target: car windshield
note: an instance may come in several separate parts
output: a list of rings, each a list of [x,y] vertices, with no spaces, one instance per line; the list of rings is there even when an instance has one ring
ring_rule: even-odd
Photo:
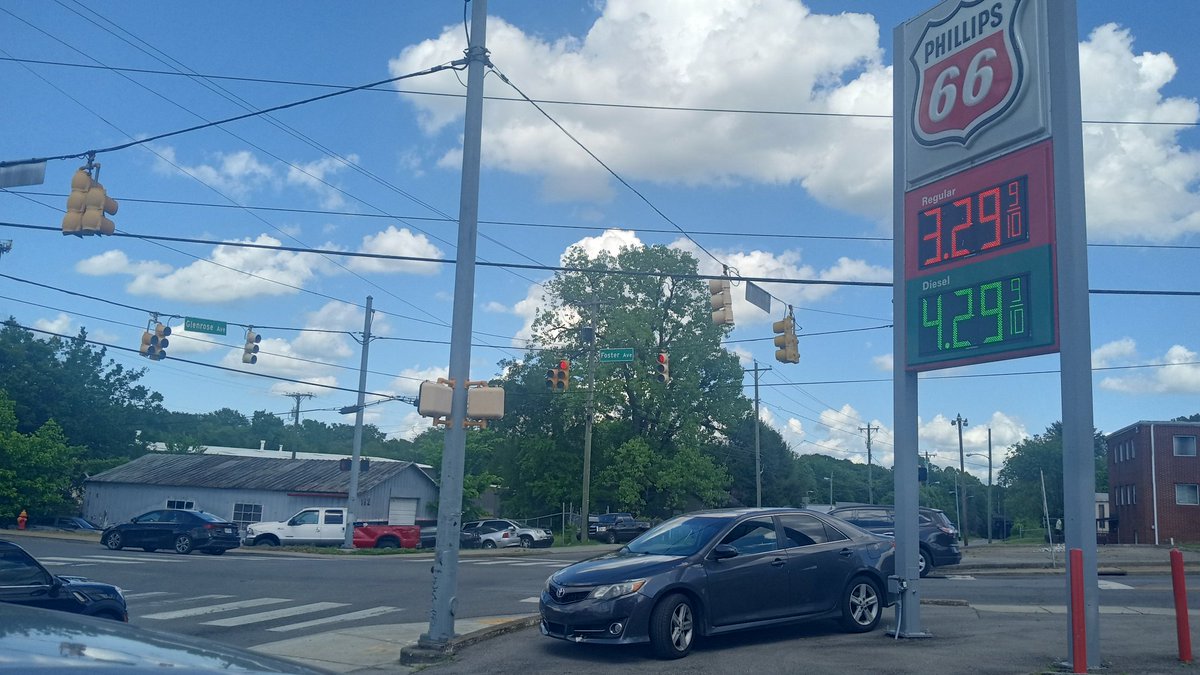
[[[625,547],[632,553],[654,555],[688,556],[696,553],[729,523],[729,517],[695,515],[697,516],[680,516],[663,522],[641,535]]]
[[[206,521],[214,523],[226,523],[225,519],[214,515],[210,513],[202,512],[196,512],[194,515],[199,518]]]

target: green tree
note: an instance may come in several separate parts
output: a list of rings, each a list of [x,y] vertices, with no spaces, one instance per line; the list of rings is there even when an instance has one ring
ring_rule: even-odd
[[[1046,502],[1051,520],[1061,517],[1063,513],[1063,451],[1061,422],[1055,422],[1043,433],[1024,440],[1014,446],[997,477],[997,482],[1004,489],[1006,509],[1010,519],[1034,526],[1043,522],[1042,475],[1045,480]],[[1104,434],[1094,430],[1093,453],[1097,475],[1097,491],[1107,491],[1107,448]]]
[[[625,248],[616,254],[602,252],[593,257],[576,247],[565,256],[564,265],[570,268],[546,283],[545,306],[534,319],[531,349],[524,361],[504,361],[507,410],[495,428],[510,437],[501,460],[505,481],[531,510],[557,509],[562,502],[581,502],[584,433],[587,411],[587,344],[583,329],[595,325],[596,347],[633,347],[635,356],[631,363],[599,364],[595,366],[591,507],[645,502],[648,515],[663,515],[686,503],[717,505],[728,502],[729,474],[710,449],[730,444],[730,432],[749,416],[750,405],[741,393],[742,371],[736,357],[720,347],[727,328],[712,324],[709,315],[709,294],[701,281],[687,276],[697,274],[696,260],[685,252],[659,246]],[[564,357],[572,364],[572,384],[566,392],[546,391],[545,372]],[[691,470],[696,488],[669,497],[654,493],[665,485],[678,487],[670,471]],[[669,354],[671,379],[663,384],[654,377],[657,354]],[[637,461],[623,474],[624,461]],[[644,469],[646,456],[651,470]]]
[[[15,403],[0,389],[0,468],[0,521],[11,521],[24,509],[30,517],[75,513],[79,509],[75,498],[80,475],[80,458],[83,448],[69,446],[60,426],[51,419],[29,435],[18,432]]]

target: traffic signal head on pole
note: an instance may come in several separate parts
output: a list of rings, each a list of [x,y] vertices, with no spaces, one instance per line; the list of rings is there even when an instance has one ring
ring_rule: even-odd
[[[568,389],[569,385],[569,374],[570,364],[568,360],[562,359],[553,367],[547,370],[546,379],[546,384],[547,388],[553,391],[564,391]]]
[[[104,215],[113,215],[117,213],[118,203],[109,197],[101,184],[92,178],[89,168],[94,167],[98,170],[99,164],[94,164],[87,167],[82,167],[74,173],[71,183],[71,192],[68,198],[66,213],[62,222],[62,233],[80,236],[91,235],[113,234],[116,225]]]
[[[794,316],[790,314],[783,319],[773,323],[773,330],[776,335],[773,341],[776,347],[775,358],[782,363],[798,363],[799,359],[798,348],[798,339],[795,332],[795,325]]]
[[[172,334],[169,326],[156,322],[152,330],[146,330],[143,334],[139,351],[140,354],[152,360],[163,360],[166,356],[166,350],[169,345],[168,337]]]
[[[710,279],[708,283],[711,299],[711,306],[713,310],[711,314],[713,323],[719,325],[733,325],[734,321],[732,311],[731,283],[729,279]]]
[[[257,360],[256,354],[259,352],[259,344],[261,341],[261,336],[252,330],[248,330],[246,334],[246,339],[242,358],[242,362],[246,364],[256,364]]]
[[[665,353],[658,353],[656,360],[656,378],[660,383],[667,384],[670,382],[670,377],[669,354]]]

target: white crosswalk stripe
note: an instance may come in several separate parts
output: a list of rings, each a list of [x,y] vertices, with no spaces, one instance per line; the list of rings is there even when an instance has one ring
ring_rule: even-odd
[[[257,598],[246,600],[173,611],[152,614],[139,617],[143,619],[160,620],[166,620],[198,616],[272,604],[289,602],[289,599],[275,598]]]
[[[304,629],[316,626],[357,620],[366,618],[370,618],[402,610],[399,608],[381,606],[374,608],[327,617],[294,624],[270,628],[268,630],[274,632],[285,632]]]
[[[324,602],[318,602],[305,605],[297,606],[264,612],[203,622],[204,625],[209,625],[225,627],[240,626],[272,620],[346,606],[348,603]]]

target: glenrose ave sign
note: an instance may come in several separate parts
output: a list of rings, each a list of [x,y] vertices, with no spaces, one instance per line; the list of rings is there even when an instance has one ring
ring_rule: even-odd
[[[1023,0],[976,0],[972,2],[961,2],[942,18],[929,21],[922,35],[912,46],[909,59],[917,75],[915,106],[911,113],[912,131],[915,141],[927,147],[946,143],[969,144],[973,136],[992,122],[1005,116],[1018,97],[1027,68],[1017,34],[1015,18]]]

